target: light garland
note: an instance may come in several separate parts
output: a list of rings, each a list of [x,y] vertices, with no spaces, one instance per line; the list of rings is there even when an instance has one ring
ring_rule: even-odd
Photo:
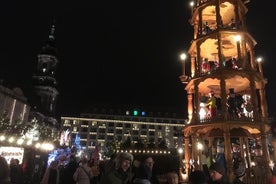
[[[54,144],[48,141],[46,142],[41,142],[35,141],[31,139],[25,139],[22,137],[18,137],[10,136],[0,135],[0,143],[1,143],[5,145],[20,146],[22,147],[27,146],[29,147],[34,146],[34,148],[39,149],[45,151],[51,151],[55,149],[55,148]]]
[[[134,154],[132,153],[137,154],[137,153],[142,154],[164,154],[162,155],[167,154],[171,154],[171,151],[161,150],[148,150],[142,149],[144,150],[139,150],[135,149],[135,150],[130,149],[128,150],[116,150],[117,153],[124,152]]]

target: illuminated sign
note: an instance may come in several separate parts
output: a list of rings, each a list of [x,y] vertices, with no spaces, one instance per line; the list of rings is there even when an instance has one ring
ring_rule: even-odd
[[[18,147],[0,147],[0,155],[4,157],[7,161],[9,163],[12,158],[20,160],[19,161],[19,163],[22,163],[24,152],[24,148]]]

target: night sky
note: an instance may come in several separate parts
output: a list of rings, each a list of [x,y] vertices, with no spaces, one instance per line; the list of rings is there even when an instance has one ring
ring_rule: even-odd
[[[37,55],[48,36],[51,25],[55,20],[56,30],[56,42],[59,54],[59,62],[57,79],[58,83],[57,89],[60,93],[58,101],[58,113],[62,116],[77,116],[84,110],[95,104],[153,106],[165,108],[169,111],[183,112],[184,117],[186,113],[186,97],[184,88],[179,79],[181,72],[181,64],[179,58],[181,51],[188,50],[194,32],[188,21],[190,17],[189,1],[183,0],[171,0],[111,1],[53,1],[49,0],[32,3],[28,2],[1,2],[0,11],[1,32],[0,50],[1,58],[0,77],[8,83],[21,87],[26,97],[30,98],[31,80],[37,61]],[[266,4],[259,0],[252,0],[247,6],[249,10],[246,18],[248,30],[258,43],[255,50],[257,56],[264,56],[264,74],[268,79],[266,91],[270,116],[276,112],[275,98],[276,90],[274,79],[276,74],[273,68],[275,33],[272,17],[272,7],[268,4],[273,0],[266,0]]]

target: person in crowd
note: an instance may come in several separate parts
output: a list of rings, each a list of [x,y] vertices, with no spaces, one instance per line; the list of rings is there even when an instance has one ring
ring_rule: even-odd
[[[19,164],[19,160],[17,159],[12,158],[10,161],[10,175],[11,183],[14,184],[23,184],[24,181],[23,176],[23,172],[22,168]]]
[[[216,162],[212,164],[209,169],[210,175],[210,179],[209,184],[228,184],[230,183],[227,176],[225,168],[226,167],[222,166],[224,165],[218,162]]]
[[[90,181],[93,177],[92,169],[88,166],[88,159],[85,157],[84,156],[81,160],[81,162],[79,166],[76,170],[73,176],[73,177],[76,182],[76,184],[90,184]]]
[[[150,169],[151,173],[151,177],[150,180],[152,184],[158,184],[159,182],[154,169],[154,165],[155,163],[152,157],[150,156],[149,156],[144,160],[143,164],[147,165]]]
[[[225,151],[224,142],[218,141],[217,145],[216,152],[215,162],[220,163],[224,168],[226,172],[226,164]]]
[[[65,167],[64,170],[64,174],[60,177],[63,177],[63,180],[65,184],[74,184],[76,183],[73,177],[73,176],[75,172],[78,167],[78,164],[74,155],[72,155],[71,154],[70,159],[68,163]]]
[[[236,117],[240,118],[242,114],[243,108],[242,110],[242,105],[244,102],[244,98],[243,100],[242,95],[238,94],[237,95],[234,91],[234,88],[230,88],[229,91],[229,93],[227,97],[227,101],[228,111],[231,118]]]
[[[269,184],[276,184],[276,165],[274,164],[272,171],[272,177]]]
[[[134,178],[132,183],[135,184],[151,184],[150,179],[152,175],[152,171],[151,170],[147,165],[143,164],[142,164],[136,169]]]
[[[257,144],[257,145],[253,147],[254,154],[254,158],[253,160],[255,164],[252,168],[253,174],[255,178],[259,180],[263,178],[263,177],[266,173],[265,172],[265,163],[264,159],[265,160],[263,156],[263,153],[261,144]]]
[[[43,177],[41,184],[59,184],[59,175],[58,162],[59,161],[55,160],[51,162],[49,167],[46,170]]]
[[[115,162],[116,154],[113,154],[111,155],[109,160],[105,160],[103,164],[101,164],[100,173],[101,176],[100,177],[105,174],[110,172],[111,171],[115,168]]]
[[[238,143],[234,142],[232,144],[232,157],[233,167],[234,169],[240,167],[238,166],[242,163],[242,159],[240,151],[240,145]]]
[[[127,184],[132,179],[130,178],[131,172],[131,167],[133,159],[133,155],[129,153],[123,152],[119,153],[118,153],[114,161],[115,161],[115,167],[108,172],[105,172],[101,179],[100,184]]]
[[[167,180],[167,184],[179,184],[179,177],[177,173],[178,172],[172,171],[170,173],[169,171],[166,175]]]
[[[10,179],[10,175],[9,175],[10,173],[9,166],[5,158],[1,156],[0,157],[0,183],[3,184],[11,184]]]
[[[240,164],[234,168],[234,172],[235,178],[232,183],[233,184],[245,184],[244,179],[246,175],[246,170],[245,165],[241,163],[242,164]]]
[[[189,183],[192,184],[208,184],[208,178],[203,171],[199,170],[194,170],[194,171],[190,173],[188,179],[189,179]]]

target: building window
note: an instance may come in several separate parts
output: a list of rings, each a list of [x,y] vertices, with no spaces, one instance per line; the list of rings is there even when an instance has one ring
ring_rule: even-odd
[[[162,132],[157,132],[157,136],[159,137],[163,137]]]
[[[73,127],[73,131],[76,132],[78,131],[78,127],[74,126],[76,127]]]
[[[97,132],[97,128],[94,128],[94,127],[90,129],[90,132]]]
[[[109,127],[114,127],[114,123],[111,122],[109,123],[108,124]]]
[[[90,135],[90,139],[96,140],[94,139],[96,139],[96,135]]]
[[[114,130],[112,129],[108,129],[108,133],[114,133]]]
[[[99,129],[99,133],[105,133],[105,130],[107,129]]]
[[[147,129],[147,125],[143,124],[142,123],[142,127],[141,125],[142,129]]]
[[[100,139],[104,140],[105,139],[105,135],[98,135],[98,139]]]
[[[141,130],[141,135],[147,135],[147,131],[143,130],[142,132]]]
[[[129,123],[125,124],[125,128],[130,128],[131,126],[131,124],[127,124]]]
[[[82,121],[82,125],[89,125],[89,122],[87,121]]]
[[[87,134],[80,134],[80,139],[87,139]]]
[[[117,129],[116,132],[116,134],[122,134],[122,130]]]
[[[80,141],[80,145],[82,146],[86,146],[87,142],[85,141]]]
[[[80,131],[83,132],[88,132],[88,128],[84,127],[82,127]]]
[[[110,141],[112,141],[114,138],[114,136],[107,136],[107,140]]]
[[[134,130],[132,133],[132,135],[139,135],[139,131]]]
[[[138,137],[132,137],[133,141],[136,142],[139,140]]]

